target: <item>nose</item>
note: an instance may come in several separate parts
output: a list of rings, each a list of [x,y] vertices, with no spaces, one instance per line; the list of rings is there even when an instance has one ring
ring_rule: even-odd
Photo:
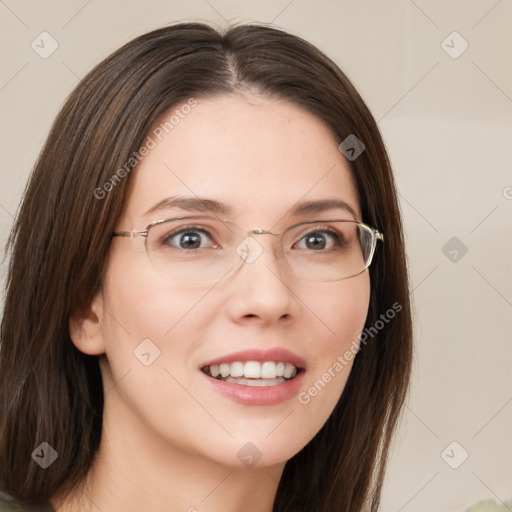
[[[278,322],[289,322],[297,317],[299,305],[296,294],[292,291],[293,281],[282,264],[278,261],[279,251],[277,241],[271,236],[258,237],[258,240],[251,236],[244,241],[239,253],[244,262],[229,281],[230,296],[228,310],[233,322],[246,322],[249,318],[253,322],[258,322],[263,325]]]

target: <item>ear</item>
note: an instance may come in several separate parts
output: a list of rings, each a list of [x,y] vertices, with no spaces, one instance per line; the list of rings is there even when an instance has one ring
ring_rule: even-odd
[[[70,318],[69,325],[70,336],[77,349],[86,354],[91,355],[97,355],[105,353],[106,349],[103,334],[103,324],[104,310],[101,302],[101,293],[98,293],[94,298],[90,306],[84,309],[73,313]]]

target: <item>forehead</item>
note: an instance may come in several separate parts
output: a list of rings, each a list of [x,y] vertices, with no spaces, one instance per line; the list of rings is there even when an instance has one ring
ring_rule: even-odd
[[[155,205],[161,204],[160,210],[165,210],[165,197],[177,197],[208,198],[228,206],[230,216],[240,220],[244,217],[270,223],[283,216],[299,203],[321,200],[344,201],[360,217],[359,201],[348,163],[338,149],[339,142],[323,122],[304,110],[284,100],[233,94],[212,99],[197,98],[197,104],[193,108],[180,110],[179,106],[166,113],[148,135],[152,140],[152,147],[132,173],[123,217],[135,222],[154,213]],[[169,212],[181,213],[181,209],[169,206]],[[164,124],[174,115],[172,123]]]

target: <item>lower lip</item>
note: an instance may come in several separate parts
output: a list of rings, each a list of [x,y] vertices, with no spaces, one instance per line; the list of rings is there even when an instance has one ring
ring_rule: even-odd
[[[206,378],[209,384],[218,392],[236,402],[250,406],[267,406],[279,404],[296,396],[300,390],[304,377],[304,370],[301,370],[293,379],[285,381],[284,383],[271,386],[255,387],[227,382],[210,377],[201,371],[202,375]]]

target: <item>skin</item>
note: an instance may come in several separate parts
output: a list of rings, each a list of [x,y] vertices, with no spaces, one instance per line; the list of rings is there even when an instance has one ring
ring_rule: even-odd
[[[306,405],[293,398],[274,406],[247,406],[232,401],[207,386],[199,369],[205,361],[243,349],[281,347],[296,353],[308,362],[302,391],[308,389],[349,348],[363,328],[368,309],[370,286],[368,272],[344,281],[317,282],[298,279],[283,271],[272,252],[272,236],[258,237],[264,253],[218,285],[184,284],[158,273],[147,256],[142,238],[115,238],[112,242],[102,288],[86,313],[70,319],[71,338],[78,349],[88,354],[102,354],[100,360],[106,395],[102,439],[99,454],[81,491],[63,498],[55,497],[53,504],[61,512],[77,510],[77,496],[81,497],[80,510],[119,511],[270,511],[285,462],[303,448],[325,423],[342,393],[351,367],[351,362]],[[230,94],[214,99],[198,99],[198,105],[147,155],[132,174],[126,203],[117,227],[121,230],[143,230],[153,220],[188,214],[175,208],[145,216],[145,211],[166,197],[177,194],[215,199],[232,206],[234,213],[228,218],[248,230],[260,227],[278,233],[293,223],[320,217],[351,217],[340,209],[290,220],[286,213],[297,201],[340,198],[351,205],[360,220],[360,202],[347,163],[337,147],[339,143],[320,120],[287,101],[252,94]],[[161,354],[149,367],[142,364],[132,352],[147,337],[160,348]],[[249,441],[257,447],[262,456],[253,468],[245,467],[236,454]]]

